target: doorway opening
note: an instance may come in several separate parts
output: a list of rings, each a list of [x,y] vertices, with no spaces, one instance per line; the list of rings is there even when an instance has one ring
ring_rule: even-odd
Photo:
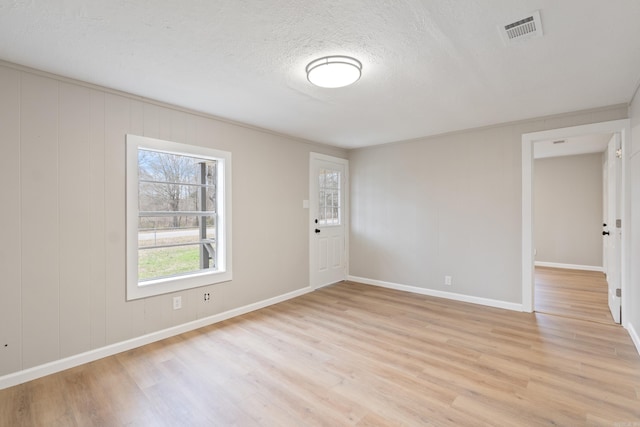
[[[534,169],[533,176],[535,264],[534,311],[543,313],[613,324],[613,319],[608,307],[607,284],[603,269],[603,244],[609,237],[602,235],[602,223],[606,221],[606,207],[603,181],[606,177],[607,149],[609,141],[615,136],[611,132],[534,143]]]
[[[532,133],[522,135],[522,274],[522,303],[523,311],[530,312],[534,311],[536,294],[535,261],[534,198],[534,149],[537,143],[542,143],[546,141],[554,141],[588,135],[616,134],[619,138],[619,150],[615,150],[619,160],[620,173],[619,177],[619,208],[615,215],[615,223],[620,239],[617,245],[619,264],[617,279],[617,284],[610,281],[607,291],[610,309],[614,319],[625,325],[626,301],[624,297],[628,280],[629,262],[628,258],[629,250],[629,229],[626,225],[629,217],[628,174],[626,166],[626,157],[630,141],[630,125],[628,119],[612,121]],[[618,305],[616,320],[616,300]],[[609,274],[612,267],[608,264]]]

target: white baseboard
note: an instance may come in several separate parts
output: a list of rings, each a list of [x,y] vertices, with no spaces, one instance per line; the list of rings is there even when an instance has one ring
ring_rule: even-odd
[[[535,266],[556,268],[588,271],[604,272],[603,267],[599,266],[593,266],[572,264],[558,263],[539,261],[535,261]]]
[[[354,276],[348,276],[349,281],[403,291],[464,302],[505,309],[515,311],[522,311],[522,304],[508,302],[450,292],[435,290],[412,286],[405,285],[365,278]]]
[[[71,368],[151,343],[203,327],[235,317],[306,294],[314,290],[310,287],[306,287],[301,289],[221,313],[134,338],[61,359],[6,375],[0,377],[0,390]]]
[[[628,331],[635,346],[639,354],[640,354],[640,337],[634,327],[633,324],[629,323],[626,326]]]

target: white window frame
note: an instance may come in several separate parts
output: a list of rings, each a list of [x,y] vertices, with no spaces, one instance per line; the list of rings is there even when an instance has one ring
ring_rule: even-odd
[[[224,282],[232,280],[231,209],[232,204],[231,167],[231,153],[206,147],[167,141],[136,135],[126,134],[126,254],[126,300],[134,300]],[[138,196],[139,186],[138,149],[146,149],[174,154],[198,157],[217,160],[218,182],[218,199],[217,237],[216,246],[217,257],[216,271],[201,271],[189,274],[142,281],[138,281],[138,225],[139,213]]]

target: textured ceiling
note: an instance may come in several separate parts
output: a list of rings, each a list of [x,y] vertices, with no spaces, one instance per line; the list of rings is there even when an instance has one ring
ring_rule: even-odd
[[[344,147],[357,147],[425,136],[522,119],[628,102],[640,78],[640,1],[636,0],[378,0],[268,0],[128,0],[0,0],[0,58],[5,60],[303,138]],[[309,61],[331,53],[355,56],[363,63],[363,76],[354,86],[338,89],[319,89],[309,84],[303,71]],[[503,43],[496,26],[516,20],[540,8],[545,36],[508,47]]]

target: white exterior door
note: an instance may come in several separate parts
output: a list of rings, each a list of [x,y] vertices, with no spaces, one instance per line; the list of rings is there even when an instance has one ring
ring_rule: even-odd
[[[609,307],[615,322],[620,324],[621,320],[621,299],[618,293],[621,288],[621,227],[619,223],[621,216],[621,162],[617,155],[617,151],[620,147],[620,136],[617,132],[611,139],[608,144],[607,153],[607,176],[606,180],[607,186],[606,192],[607,198],[607,206],[606,225],[603,234],[607,242],[606,254],[607,252],[606,274],[608,286],[608,299]]]
[[[310,283],[313,288],[317,288],[341,281],[346,279],[346,264],[347,196],[347,184],[348,164],[347,160],[336,158],[311,152],[310,166]]]

